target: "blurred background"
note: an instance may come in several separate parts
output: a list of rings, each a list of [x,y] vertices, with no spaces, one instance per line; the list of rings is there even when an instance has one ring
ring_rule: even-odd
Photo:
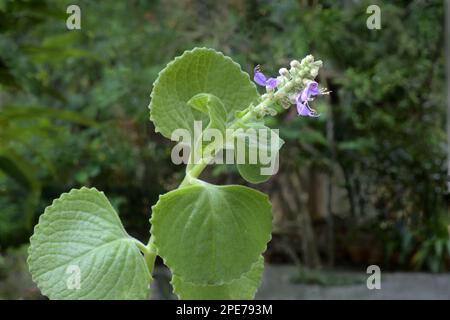
[[[270,195],[274,205],[274,236],[265,255],[266,270],[258,298],[450,298],[450,248],[446,158],[448,147],[446,131],[447,87],[445,73],[445,1],[431,0],[416,1],[296,0],[275,1],[261,0],[200,1],[186,0],[147,1],[139,0],[113,1],[0,0],[0,299],[42,299],[31,280],[25,261],[28,240],[40,214],[62,193],[80,186],[94,186],[104,191],[118,211],[128,232],[143,241],[148,241],[150,209],[159,195],[176,187],[183,176],[184,167],[172,164],[170,157],[172,142],[155,133],[149,118],[149,96],[158,72],[177,55],[196,46],[212,47],[233,58],[250,74],[256,64],[261,64],[267,74],[276,74],[278,69],[310,53],[325,63],[317,81],[332,91],[330,96],[315,100],[314,105],[322,115],[315,119],[295,117],[295,108],[273,120],[271,126],[279,128],[285,143],[280,155],[280,172],[267,182],[255,187]],[[206,170],[203,178],[220,184],[246,184],[232,167],[220,166]],[[171,298],[167,272],[159,260],[154,291],[157,298]],[[366,286],[366,268],[373,263],[381,267],[383,289],[370,291]],[[367,8],[372,3],[381,7],[381,30],[369,30],[366,26]],[[68,30],[66,7],[75,3],[81,7],[81,30]]]

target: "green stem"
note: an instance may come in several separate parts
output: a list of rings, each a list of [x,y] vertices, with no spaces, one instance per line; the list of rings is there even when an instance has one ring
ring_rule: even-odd
[[[135,239],[135,242],[140,251],[144,254],[144,259],[149,272],[152,276],[154,265],[156,257],[156,251],[153,242],[154,237],[150,237],[149,244],[145,245],[141,242],[140,241]]]
[[[250,121],[261,111],[265,108],[269,107],[276,102],[292,88],[292,84],[288,84],[279,89],[276,93],[260,102],[255,108],[247,108],[247,112],[239,119],[236,120],[230,127],[230,129],[237,129]],[[154,238],[152,235],[147,245],[145,245],[141,242],[135,239],[136,245],[144,255],[144,260],[151,275],[153,273],[154,265],[157,254],[154,244]],[[192,184],[194,179],[196,179],[203,171],[214,157],[210,155],[210,156],[201,159],[199,163],[192,166],[186,173],[185,177],[179,186],[179,188]]]
[[[273,95],[269,98],[264,100],[258,104],[255,108],[248,108],[248,110],[243,116],[243,117],[234,122],[230,127],[230,129],[237,129],[243,124],[245,124],[252,120],[256,114],[266,107],[269,107],[277,101],[284,95],[292,88],[292,84],[287,84]],[[203,171],[206,167],[209,162],[213,159],[213,156],[209,156],[209,157],[201,159],[199,163],[192,166],[187,172],[185,177],[179,186],[179,188],[186,186],[190,184],[192,179],[198,177]]]

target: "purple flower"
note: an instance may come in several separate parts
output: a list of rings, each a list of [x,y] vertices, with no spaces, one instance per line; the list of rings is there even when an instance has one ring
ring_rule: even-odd
[[[303,101],[302,97],[302,93],[299,93],[296,99],[296,103],[297,111],[300,116],[311,117],[318,117],[319,115],[316,111],[309,107],[308,101]]]
[[[278,84],[278,82],[276,78],[271,78],[267,79],[265,75],[262,73],[259,65],[257,65],[254,69],[254,80],[258,85],[267,87],[270,90],[272,90],[276,88]]]
[[[312,97],[322,94],[318,87],[318,83],[314,81],[308,82],[308,84],[304,90],[303,90],[297,95],[296,100],[297,111],[300,116],[313,117],[317,117],[320,115],[316,111],[309,106],[309,101],[312,100]]]
[[[313,97],[317,95],[320,95],[321,93],[318,87],[318,83],[314,81],[310,81],[312,82],[309,82],[305,89],[301,91],[300,95],[301,101],[306,102],[304,101],[309,101],[311,97]]]

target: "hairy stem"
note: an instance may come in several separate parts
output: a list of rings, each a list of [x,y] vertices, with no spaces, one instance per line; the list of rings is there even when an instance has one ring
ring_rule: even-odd
[[[149,272],[151,274],[153,273],[154,265],[156,257],[156,251],[153,242],[154,237],[150,237],[149,244],[145,245],[141,242],[138,240],[134,239],[136,244],[139,249],[144,255],[144,259]]]
[[[292,88],[292,84],[288,82],[284,87],[279,89],[276,93],[260,102],[256,107],[252,108],[248,108],[246,113],[241,118],[236,120],[228,129],[237,129],[241,126],[246,124],[252,120],[256,115],[264,109],[269,107],[276,102]],[[185,177],[179,186],[179,188],[186,186],[191,184],[191,180],[197,178],[201,174],[208,164],[215,156],[209,156],[204,158],[203,158],[196,164],[191,167],[186,173]]]

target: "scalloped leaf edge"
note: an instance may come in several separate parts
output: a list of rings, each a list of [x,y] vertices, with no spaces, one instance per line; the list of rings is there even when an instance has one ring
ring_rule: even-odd
[[[187,281],[181,276],[173,269],[168,266],[172,263],[165,258],[160,255],[157,243],[157,238],[152,231],[153,227],[153,220],[155,210],[157,210],[158,203],[160,203],[160,200],[170,196],[170,192],[171,193],[178,191],[188,192],[192,188],[198,187],[198,185],[194,185],[190,186],[186,186],[181,189],[177,189],[173,190],[161,195],[159,195],[157,203],[151,207],[152,214],[150,220],[149,219],[151,226],[150,233],[153,240],[154,247],[156,251],[158,256],[162,259],[164,264],[170,269],[171,273],[175,275],[181,279],[185,282],[194,285],[207,285],[209,284],[197,283],[191,281]],[[241,273],[239,277],[234,279],[230,281],[220,281],[213,285],[217,286],[227,284],[238,279],[251,270],[253,265],[257,262],[260,257],[267,249],[268,244],[272,239],[272,233],[270,233],[267,241],[265,246],[260,254],[254,262],[250,265],[248,269]],[[273,207],[267,194],[264,193],[252,188],[240,185],[213,185],[219,187],[241,187],[258,193],[264,197],[272,214],[272,224],[273,222]],[[206,182],[201,181],[205,184]]]
[[[154,125],[155,133],[159,133],[165,137],[166,137],[162,132],[160,128],[157,126],[154,118],[151,111],[152,109],[152,105],[153,97],[155,93],[155,89],[159,83],[160,78],[163,73],[174,64],[179,60],[189,54],[194,53],[201,50],[204,51],[209,51],[222,56],[224,58],[229,61],[236,66],[237,66],[240,72],[247,77],[247,78],[253,85],[256,91],[257,88],[252,81],[248,73],[243,70],[240,64],[234,61],[231,57],[227,56],[221,52],[211,48],[203,47],[196,47],[189,50],[185,50],[182,54],[176,57],[172,60],[160,71],[159,71],[156,79],[153,83],[152,88],[150,95],[150,102],[148,106],[150,113],[150,120]]]

